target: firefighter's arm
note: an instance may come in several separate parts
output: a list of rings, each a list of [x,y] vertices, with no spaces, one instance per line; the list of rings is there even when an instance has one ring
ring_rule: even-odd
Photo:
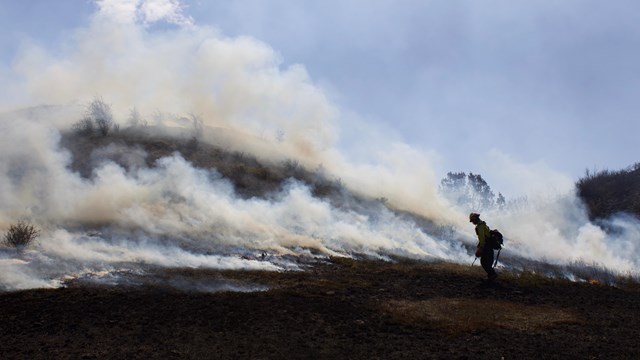
[[[477,257],[481,257],[482,255],[482,248],[478,245],[476,249],[475,256]]]

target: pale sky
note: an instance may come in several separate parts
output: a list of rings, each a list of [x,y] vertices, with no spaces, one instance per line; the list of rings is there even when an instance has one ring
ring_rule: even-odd
[[[638,162],[638,142],[640,127],[640,2],[629,0],[544,0],[526,1],[496,0],[324,0],[320,1],[264,0],[205,1],[183,1],[183,12],[171,18],[174,23],[213,26],[226,36],[249,36],[267,44],[280,54],[284,67],[294,64],[304,65],[310,77],[336,105],[345,122],[356,121],[371,125],[376,130],[370,135],[398,139],[420,149],[437,153],[441,157],[443,170],[481,172],[490,168],[482,159],[496,153],[520,163],[547,167],[576,179],[587,169],[620,169]],[[89,0],[0,0],[0,76],[9,69],[24,41],[38,41],[55,53],[73,30],[89,22],[97,4]],[[342,140],[345,149],[369,140],[358,131],[345,127]],[[177,0],[147,0],[153,4],[177,5]],[[151,21],[161,7],[149,8],[145,14]],[[165,29],[150,27],[149,31],[161,31]]]

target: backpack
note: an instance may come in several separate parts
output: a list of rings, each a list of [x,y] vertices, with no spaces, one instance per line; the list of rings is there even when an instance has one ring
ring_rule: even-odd
[[[503,236],[497,229],[491,229],[489,233],[489,240],[494,250],[500,250],[502,247],[504,243]]]

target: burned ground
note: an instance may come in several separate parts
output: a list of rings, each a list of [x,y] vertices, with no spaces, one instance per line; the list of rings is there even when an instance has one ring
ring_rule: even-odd
[[[533,359],[546,358],[640,358],[640,291],[637,284],[611,286],[546,278],[535,275],[502,273],[498,284],[488,287],[481,284],[482,269],[475,267],[438,263],[330,259],[316,264],[303,271],[269,272],[239,271],[229,272],[191,269],[155,270],[156,283],[137,285],[104,285],[88,282],[70,282],[67,287],[53,290],[30,290],[0,294],[0,351],[3,359],[26,359],[76,358],[117,359],[129,358],[167,359],[176,358],[247,359],[396,359],[451,358]],[[166,285],[174,278],[189,279],[192,284],[214,279],[261,286],[266,291],[244,292],[210,292]]]

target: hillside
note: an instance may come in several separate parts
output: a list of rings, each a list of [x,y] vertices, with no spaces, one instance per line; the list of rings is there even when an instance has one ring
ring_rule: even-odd
[[[437,234],[450,230],[440,226],[425,218],[401,211],[387,208],[385,199],[366,197],[348,190],[339,178],[325,172],[321,167],[314,169],[305,168],[296,160],[288,159],[277,162],[262,160],[251,154],[239,151],[231,151],[226,147],[208,143],[189,136],[152,136],[144,129],[129,129],[107,136],[79,136],[71,131],[62,135],[61,146],[71,153],[71,170],[77,172],[86,178],[90,178],[96,166],[105,161],[113,161],[128,170],[134,167],[147,167],[154,168],[158,159],[177,153],[195,167],[203,169],[213,169],[233,185],[234,193],[245,199],[253,198],[269,198],[276,192],[280,190],[292,179],[302,183],[309,188],[313,197],[327,201],[336,208],[366,213],[374,209],[384,208],[393,212],[398,216],[418,223],[431,234]],[[136,160],[132,160],[132,154],[141,153]]]
[[[583,200],[587,206],[589,214],[592,219],[606,218],[614,214],[623,212],[634,215],[640,218],[640,162],[626,169],[615,171],[606,171],[588,173],[576,183],[578,194]]]
[[[80,136],[71,132],[62,135],[61,146],[71,152],[71,170],[79,173],[86,178],[92,178],[94,169],[105,161],[115,162],[127,170],[137,167],[155,168],[159,159],[177,153],[198,168],[213,169],[232,184],[236,194],[246,199],[256,198],[269,199],[292,179],[305,184],[310,190],[311,196],[327,201],[336,208],[371,217],[377,217],[379,208],[391,212],[395,216],[417,226],[422,231],[435,237],[453,240],[465,247],[471,260],[474,249],[473,244],[462,241],[452,227],[437,224],[428,219],[409,212],[388,207],[384,199],[369,198],[353,193],[342,184],[341,180],[319,170],[309,170],[302,166],[295,160],[286,160],[275,163],[263,160],[244,152],[230,151],[226,148],[201,141],[189,136],[152,136],[146,131],[138,129],[130,129],[106,136]],[[589,266],[579,261],[568,265],[552,265],[543,261],[538,261],[523,257],[511,252],[507,249],[501,263],[508,268],[516,271],[527,270],[545,274],[552,277],[570,277],[585,281],[593,279],[608,283],[618,282],[618,276],[605,268]],[[592,183],[588,183],[588,188],[598,190]],[[624,198],[625,191],[620,191],[620,198]]]
[[[69,132],[63,136],[62,145],[72,153],[72,169],[89,178],[96,163],[96,149],[111,147],[112,152],[104,151],[99,155],[101,160],[111,160],[126,168],[130,168],[129,148],[139,149],[145,152],[144,165],[153,167],[156,160],[177,152],[197,167],[216,170],[224,177],[232,182],[237,193],[246,198],[254,196],[263,197],[276,190],[289,178],[295,178],[312,187],[313,195],[347,204],[342,197],[347,196],[352,200],[358,197],[344,191],[340,179],[329,177],[316,171],[310,171],[294,160],[289,160],[276,164],[259,161],[255,156],[242,152],[229,150],[199,141],[191,136],[180,139],[168,137],[148,136],[145,132],[130,129],[107,137],[99,136],[83,137]],[[640,217],[640,164],[622,170],[588,173],[576,182],[577,193],[586,205],[591,219],[606,218],[614,214],[624,212]]]
[[[339,179],[331,178],[317,172],[308,171],[295,160],[286,160],[279,163],[260,161],[253,155],[238,151],[231,151],[225,148],[200,141],[193,137],[150,136],[144,131],[130,129],[107,137],[99,136],[79,136],[73,133],[64,134],[61,143],[63,147],[71,152],[72,158],[71,168],[85,177],[91,177],[93,169],[102,161],[113,161],[128,170],[133,166],[155,167],[158,159],[177,153],[198,168],[213,169],[233,184],[235,192],[244,198],[257,197],[264,197],[279,189],[287,179],[294,178],[310,186],[314,190],[312,195],[335,200],[347,195],[354,199],[353,195],[345,192]],[[131,161],[131,153],[143,152],[136,161]]]

